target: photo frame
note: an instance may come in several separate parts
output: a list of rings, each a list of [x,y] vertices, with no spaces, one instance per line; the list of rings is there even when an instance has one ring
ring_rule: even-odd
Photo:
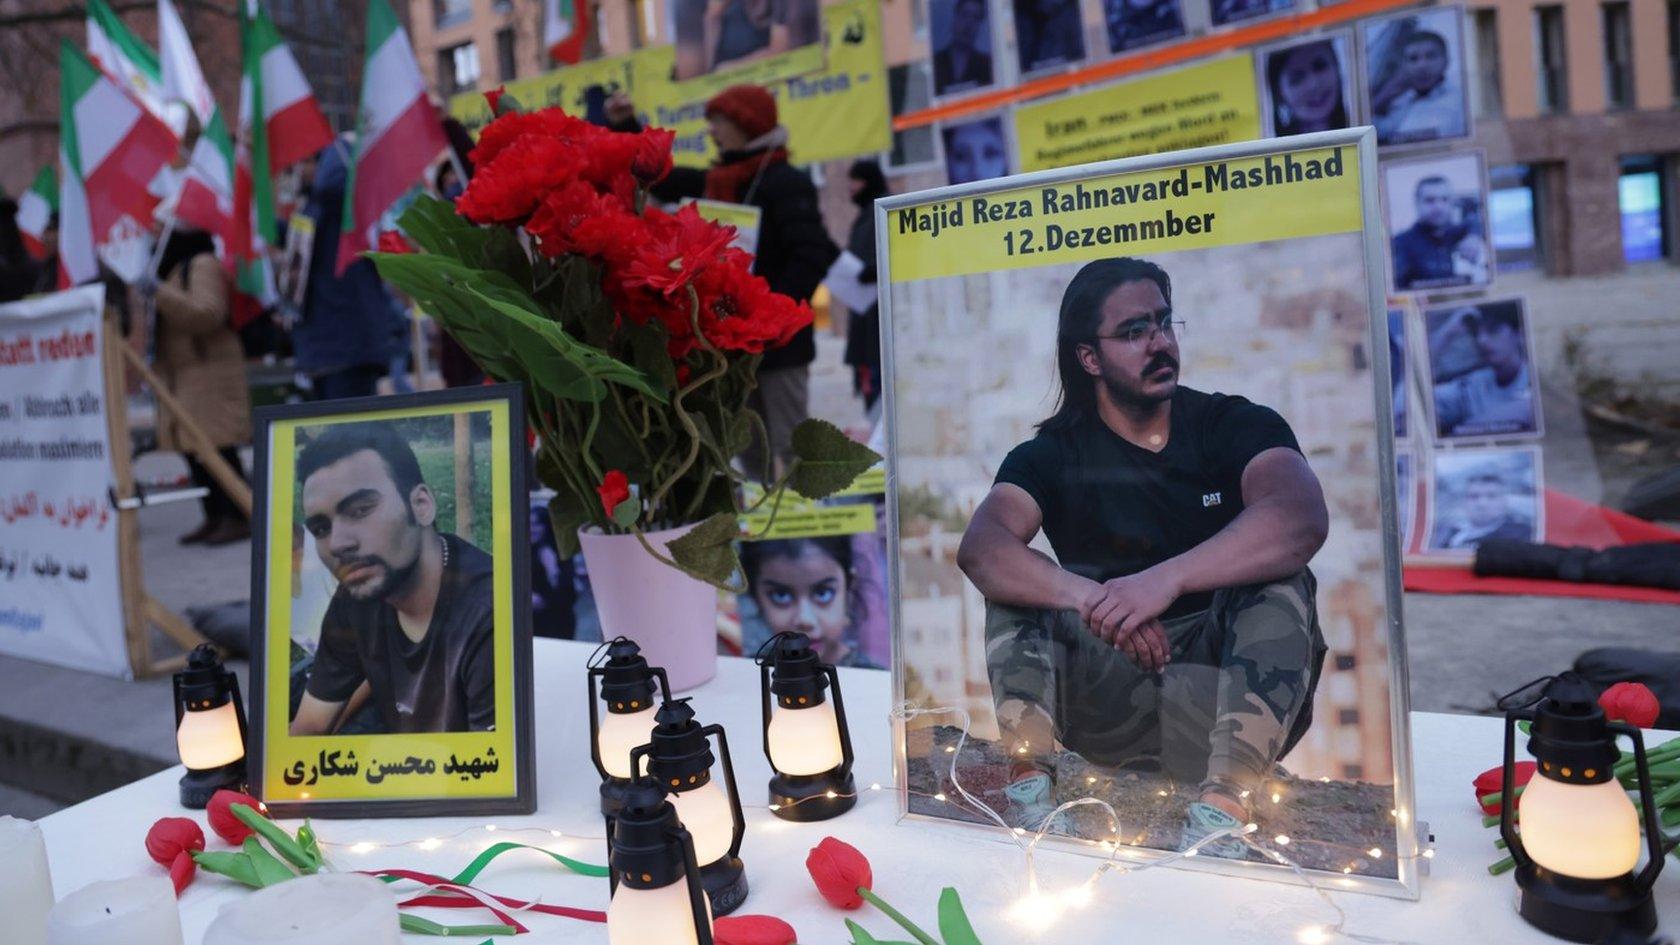
[[[1409,745],[1383,248],[1375,134],[1368,127],[1099,163],[884,198],[877,203],[886,402],[895,700],[916,712],[894,730],[901,817],[998,833],[992,819],[967,807],[951,776],[1020,829],[1035,830],[1059,805],[1093,796],[1111,803],[1119,824],[1089,805],[1064,811],[1044,841],[1076,851],[1153,861],[1173,855],[1215,819],[1195,806],[1237,802],[1260,828],[1251,841],[1264,847],[1286,832],[1293,843],[1271,848],[1347,889],[1416,899],[1420,864]],[[1135,608],[1134,628],[1160,621],[1172,655],[1155,666],[1172,694],[1114,711],[1074,709],[1084,691],[1051,640],[1138,695],[1144,650],[1114,648],[1070,604],[1123,577],[1139,588],[1153,580],[1149,537],[1116,523],[1112,534],[1082,545],[1097,522],[1130,523],[1095,503],[1134,501],[1096,479],[1076,481],[1085,449],[1129,456],[1149,496],[1166,495],[1156,519],[1222,521],[1246,503],[1232,472],[1262,459],[1308,471],[1325,493],[1337,547],[1309,553],[1317,590],[1280,558],[1272,584],[1225,588],[1222,605],[1173,593]],[[1239,593],[1272,593],[1279,581],[1294,583],[1293,661],[1288,692],[1255,754],[1264,765],[1228,764],[1242,749],[1213,742],[1217,657],[1194,651]],[[1241,455],[1178,474],[1149,466],[1152,451],[1092,426],[1101,411],[1059,398],[1058,364],[1100,402],[1095,379],[1168,397],[1187,425],[1179,452],[1221,442],[1211,417],[1246,415],[1228,441]],[[1301,876],[1249,847],[1209,854],[1206,845],[1173,866],[1292,882]],[[1162,701],[1204,720],[1209,741],[1167,743],[1158,724]],[[1232,357],[1235,336],[1254,338],[1254,349],[1314,359],[1316,370]],[[1111,373],[1096,345],[1125,346],[1144,361]],[[1176,387],[1178,364],[1151,360],[1162,351],[1181,351],[1185,371],[1210,393]],[[1306,815],[1327,792],[1340,794],[1340,815]],[[1159,534],[1175,548],[1224,530],[1215,524],[1194,536]],[[1024,519],[998,514],[1024,497],[1032,508]],[[1038,424],[1058,416],[1049,441],[1036,447]],[[1287,780],[1267,780],[1274,761],[1294,772]],[[1265,428],[1269,445],[1235,443]],[[1084,513],[1055,497],[1079,491]],[[1359,599],[1358,613],[1326,602]]]
[[[1359,66],[1356,60],[1354,38],[1350,29],[1309,35],[1256,50],[1255,57],[1263,134],[1268,138],[1352,127],[1359,124],[1360,104],[1356,86]],[[1325,74],[1325,65],[1334,66],[1334,76]]]
[[[1008,112],[996,112],[956,123],[939,125],[940,147],[948,181],[954,185],[998,179],[1010,174],[1015,164],[1014,124]]]
[[[440,816],[531,813],[535,808],[530,574],[523,401],[519,384],[259,408],[255,413],[255,522],[252,585],[250,780],[253,793],[280,817]]]
[[[1002,78],[1003,58],[1000,54],[998,22],[990,0],[928,0],[929,27],[928,48],[929,80],[933,98],[958,97],[991,88]]]
[[[1014,34],[1015,63],[1019,80],[1079,65],[1090,56],[1084,21],[1083,3],[1078,0],[1001,0],[999,4],[1008,8]]]
[[[1101,4],[1109,55],[1118,55],[1181,39],[1188,35],[1188,25],[1183,0],[1104,0]]]
[[[1543,456],[1537,445],[1506,447],[1482,446],[1434,451],[1430,459],[1427,512],[1422,553],[1431,557],[1470,560],[1481,539],[1494,538],[1539,542],[1545,539],[1545,516]]]
[[[1263,18],[1293,12],[1305,5],[1297,0],[1208,0],[1208,15],[1211,26],[1215,28],[1235,26]]]
[[[1473,299],[1423,310],[1422,322],[1428,353],[1430,394],[1429,415],[1436,442],[1449,443],[1541,438],[1544,432],[1543,409],[1538,373],[1534,367],[1532,327],[1523,297]]]
[[[1494,280],[1497,269],[1488,208],[1488,184],[1485,151],[1472,149],[1399,159],[1383,159],[1381,170],[1392,294],[1418,297],[1488,288]]]
[[[1359,25],[1360,61],[1365,72],[1360,86],[1365,116],[1377,130],[1379,145],[1385,148],[1460,140],[1475,134],[1469,99],[1469,78],[1463,6],[1450,4],[1413,9],[1393,15],[1362,20]],[[1406,46],[1427,43],[1427,47],[1408,57]]]

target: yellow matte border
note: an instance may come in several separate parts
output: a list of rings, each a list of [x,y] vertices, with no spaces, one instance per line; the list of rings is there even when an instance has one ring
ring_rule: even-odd
[[[265,705],[262,747],[263,799],[273,802],[517,797],[517,756],[515,695],[513,581],[512,513],[509,406],[504,400],[366,412],[330,418],[314,417],[272,421],[270,428],[265,645]],[[458,414],[487,412],[490,416],[492,553],[496,569],[493,603],[497,730],[490,732],[291,737],[288,733],[290,683],[292,530],[296,432],[299,427]],[[319,777],[314,785],[286,783],[286,773],[320,767],[323,754],[340,753],[336,764],[346,765],[351,751],[360,770],[356,776]],[[434,762],[436,770],[429,774],[397,774],[372,785],[365,779],[369,764],[400,764],[410,757]],[[488,760],[493,749],[499,770],[476,777],[446,774],[442,770],[452,756],[463,762],[476,758]]]

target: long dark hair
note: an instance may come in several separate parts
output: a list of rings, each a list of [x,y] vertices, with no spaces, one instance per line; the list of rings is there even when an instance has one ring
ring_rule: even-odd
[[[170,235],[159,262],[158,271],[158,279],[168,279],[178,267],[188,264],[196,256],[206,253],[215,254],[215,243],[208,233],[200,230],[176,228]],[[190,280],[190,269],[183,276],[183,282]]]
[[[756,599],[758,593],[760,573],[765,562],[780,558],[798,558],[809,547],[834,560],[846,576],[847,591],[846,608],[852,633],[866,617],[869,609],[854,567],[854,554],[851,536],[808,537],[741,542],[739,557],[750,595]]]
[[[1083,266],[1069,283],[1063,295],[1058,317],[1057,348],[1057,366],[1060,388],[1058,407],[1054,413],[1039,425],[1040,431],[1053,432],[1069,430],[1097,416],[1096,386],[1080,363],[1077,347],[1095,342],[1103,303],[1114,290],[1125,283],[1146,280],[1154,282],[1170,307],[1172,298],[1170,276],[1159,266],[1146,260],[1130,257],[1118,257],[1094,261]]]
[[[1299,45],[1270,54],[1267,63],[1267,82],[1273,98],[1272,107],[1275,131],[1278,137],[1302,133],[1294,116],[1286,117],[1288,106],[1282,100],[1280,83],[1285,68],[1291,56],[1317,47],[1323,47],[1336,69],[1338,96],[1335,108],[1327,119],[1327,130],[1346,128],[1350,123],[1346,107],[1344,67],[1335,44],[1332,40],[1326,39]]]

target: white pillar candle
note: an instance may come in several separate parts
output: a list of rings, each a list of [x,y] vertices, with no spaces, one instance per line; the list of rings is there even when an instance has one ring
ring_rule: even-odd
[[[54,903],[54,896],[43,837],[35,822],[0,815],[0,914],[7,929],[8,940],[21,945],[45,945],[47,916]]]
[[[175,893],[171,882],[161,874],[93,883],[67,896],[53,907],[48,918],[46,940],[49,945],[112,945],[119,942],[123,945],[182,945],[183,939]]]
[[[396,899],[387,884],[367,875],[346,873],[305,876],[272,886],[225,906],[206,932],[202,945],[402,945]]]

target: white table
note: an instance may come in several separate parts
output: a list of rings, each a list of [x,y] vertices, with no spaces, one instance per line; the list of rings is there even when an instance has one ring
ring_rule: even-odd
[[[716,679],[692,693],[701,722],[721,722],[729,732],[749,824],[743,851],[752,891],[741,913],[774,914],[794,924],[804,945],[839,945],[848,941],[840,913],[820,900],[803,866],[806,851],[829,834],[855,845],[871,859],[880,895],[929,930],[936,930],[935,903],[942,886],[957,887],[986,945],[1041,941],[1102,945],[1109,943],[1285,943],[1302,940],[1302,931],[1335,917],[1309,888],[1170,869],[1103,877],[1089,906],[1067,912],[1050,928],[1028,929],[1008,918],[1008,908],[1024,893],[1024,860],[1005,838],[922,822],[899,823],[890,784],[889,675],[877,671],[842,670],[857,756],[856,777],[864,795],[854,811],[829,823],[795,824],[779,820],[762,807],[769,770],[759,743],[758,672],[749,660],[724,658]],[[493,833],[482,819],[314,821],[330,858],[338,869],[405,868],[452,875],[490,843],[508,839],[539,844],[590,862],[606,862],[596,774],[588,761],[583,664],[593,645],[538,640],[535,664],[539,813],[526,818],[496,818]],[[1334,893],[1352,932],[1420,943],[1538,943],[1555,941],[1530,930],[1515,914],[1513,880],[1484,872],[1496,854],[1471,799],[1470,780],[1499,759],[1502,723],[1490,718],[1414,713],[1418,817],[1433,828],[1437,851],[1419,903],[1351,893]],[[43,819],[55,888],[60,897],[96,880],[161,870],[143,852],[143,836],[156,817],[183,815],[177,801],[177,767]],[[607,904],[607,882],[565,874],[532,854],[508,854],[478,879],[477,886],[499,894],[600,910]],[[197,945],[219,907],[248,893],[225,878],[202,873],[180,902],[187,943]],[[498,942],[605,944],[605,926],[534,914],[525,923],[532,933]],[[1088,876],[1096,860],[1048,850],[1037,857],[1046,889],[1070,888]],[[1666,932],[1680,932],[1680,871],[1671,860],[1657,886],[1658,909]],[[868,906],[852,916],[878,936],[907,939],[885,918]],[[491,920],[482,910],[434,910],[424,913],[449,925]],[[352,845],[416,841],[406,846],[362,850]],[[407,935],[415,944],[440,940]]]

